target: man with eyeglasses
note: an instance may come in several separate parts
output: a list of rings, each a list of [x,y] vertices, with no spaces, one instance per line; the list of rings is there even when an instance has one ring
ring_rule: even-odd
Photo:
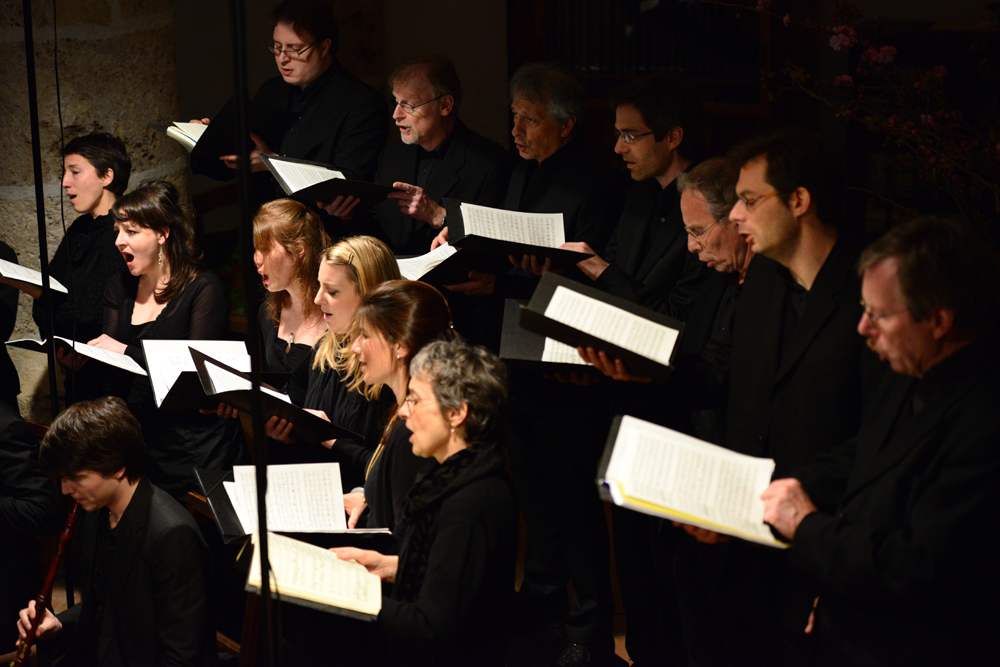
[[[264,82],[254,97],[254,102],[290,110],[301,116],[277,146],[267,146],[257,135],[251,134],[255,147],[249,157],[258,204],[285,195],[258,156],[273,154],[331,164],[351,179],[371,181],[386,135],[384,102],[377,91],[346,71],[336,57],[339,44],[339,28],[329,5],[325,0],[284,0],[269,13],[269,21],[274,26],[272,40],[266,48],[273,55],[280,75]],[[238,155],[222,156],[222,160],[229,169],[238,168]]]
[[[623,210],[608,245],[602,250],[578,241],[566,243],[564,248],[595,254],[577,265],[599,288],[621,297],[661,311],[683,321],[690,311],[695,293],[710,272],[688,251],[675,180],[699,158],[703,149],[701,104],[688,85],[675,77],[658,75],[637,80],[618,91],[611,102],[615,110],[615,152],[621,155],[634,183],[629,189]]]
[[[884,379],[856,437],[787,478],[774,481],[763,495],[766,521],[792,543],[791,562],[817,586],[812,623],[817,642],[817,664],[985,665],[996,657],[1000,571],[996,566],[1000,534],[995,528],[1000,507],[1000,343],[997,339],[999,277],[994,250],[980,232],[964,221],[925,217],[899,225],[866,249],[859,262],[864,308],[856,329],[894,372]]]
[[[397,188],[388,201],[381,202],[370,213],[375,223],[373,234],[384,240],[398,255],[416,255],[428,252],[434,238],[443,227],[447,216],[445,198],[496,208],[502,204],[510,172],[510,160],[506,152],[496,143],[469,129],[458,116],[463,96],[461,83],[452,61],[442,54],[415,58],[399,66],[389,75],[389,85],[394,99],[392,117],[400,136],[400,142],[392,142],[382,151],[374,182]],[[370,212],[354,212],[358,200],[348,197],[332,202],[326,209],[328,213],[346,219],[353,219],[358,229],[367,223],[363,218]]]

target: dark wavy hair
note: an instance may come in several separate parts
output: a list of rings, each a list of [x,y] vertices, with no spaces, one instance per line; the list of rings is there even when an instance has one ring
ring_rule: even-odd
[[[164,246],[164,258],[170,265],[170,280],[164,288],[155,292],[154,296],[156,303],[166,303],[176,296],[205,269],[201,261],[201,251],[195,243],[191,216],[187,206],[181,203],[179,192],[174,184],[165,180],[152,180],[141,183],[136,189],[117,200],[112,208],[112,213],[118,222],[126,221],[168,236]]]
[[[684,134],[677,150],[684,158],[698,160],[704,152],[704,129],[702,104],[694,88],[686,81],[672,75],[657,74],[647,76],[628,83],[613,95],[610,103],[613,109],[623,105],[635,107],[645,123],[653,133],[653,138],[658,142],[675,127],[680,127]]]
[[[145,445],[140,425],[119,397],[105,397],[98,399],[76,403],[63,410],[53,421],[40,444],[39,459],[41,470],[57,480],[88,469],[108,477],[124,468],[127,479],[133,483],[141,477],[145,451]]]
[[[96,133],[77,137],[73,139],[63,147],[61,154],[64,158],[70,155],[79,155],[85,159],[93,166],[100,177],[105,176],[110,169],[113,174],[112,183],[106,188],[117,197],[122,196],[127,188],[130,177],[132,164],[128,154],[126,146],[121,139],[107,133]]]
[[[332,40],[329,52],[332,56],[336,55],[339,49],[339,26],[335,18],[330,4],[325,0],[284,0],[270,11],[268,17],[269,22],[273,27],[279,23],[288,23],[299,36],[310,36],[314,41]]]
[[[316,312],[320,310],[313,302],[319,289],[318,273],[321,252],[332,244],[318,214],[302,203],[289,199],[280,199],[263,204],[258,210],[253,221],[253,238],[255,250],[265,256],[271,252],[274,241],[282,246],[293,260],[295,281],[304,298],[306,312]],[[278,293],[266,292],[265,302],[268,314],[273,321],[279,322],[281,310],[291,305],[291,297],[286,290]]]

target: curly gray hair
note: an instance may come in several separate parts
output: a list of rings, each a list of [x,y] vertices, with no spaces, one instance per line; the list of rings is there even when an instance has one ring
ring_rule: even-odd
[[[457,339],[448,341],[438,340],[425,345],[412,360],[410,366],[411,377],[415,377],[429,383],[442,412],[452,409],[457,410],[464,404],[468,406],[468,413],[464,425],[466,441],[471,444],[495,439],[499,433],[503,411],[507,397],[507,374],[504,365],[492,352],[481,346],[471,346],[464,341]]]

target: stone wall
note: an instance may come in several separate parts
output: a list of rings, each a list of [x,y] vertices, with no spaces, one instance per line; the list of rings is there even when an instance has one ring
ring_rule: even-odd
[[[54,24],[52,2],[32,2],[33,19],[48,250],[51,257],[63,235],[63,229],[77,217],[69,202],[62,199],[60,145],[78,135],[104,130],[124,139],[133,162],[132,187],[147,178],[167,177],[185,189],[186,156],[181,148],[148,128],[149,123],[163,123],[178,119],[176,58],[173,9],[170,0],[57,0]],[[4,156],[0,180],[0,238],[17,250],[20,264],[39,269],[38,243],[22,9],[21,0],[0,0],[0,45],[9,56],[0,73],[0,153]],[[10,350],[21,378],[20,410],[25,417],[47,423],[50,417],[45,357],[32,352]],[[31,299],[22,293],[14,337],[38,335],[30,315]],[[61,115],[57,102],[57,68]]]

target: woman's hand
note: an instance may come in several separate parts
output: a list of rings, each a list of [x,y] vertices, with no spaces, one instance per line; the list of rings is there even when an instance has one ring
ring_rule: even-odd
[[[106,334],[102,334],[101,336],[86,343],[91,346],[121,354],[126,352],[127,346]]]
[[[294,423],[273,414],[265,424],[265,433],[267,436],[285,444],[295,444],[297,440],[292,434]]]
[[[378,575],[383,582],[391,583],[395,582],[398,566],[398,556],[388,556],[372,550],[365,550],[352,547],[342,547],[329,549],[342,560],[352,560],[362,565],[370,572]]]
[[[347,525],[349,529],[354,529],[361,515],[367,507],[363,492],[352,492],[345,493],[343,498],[345,510],[348,515]]]

